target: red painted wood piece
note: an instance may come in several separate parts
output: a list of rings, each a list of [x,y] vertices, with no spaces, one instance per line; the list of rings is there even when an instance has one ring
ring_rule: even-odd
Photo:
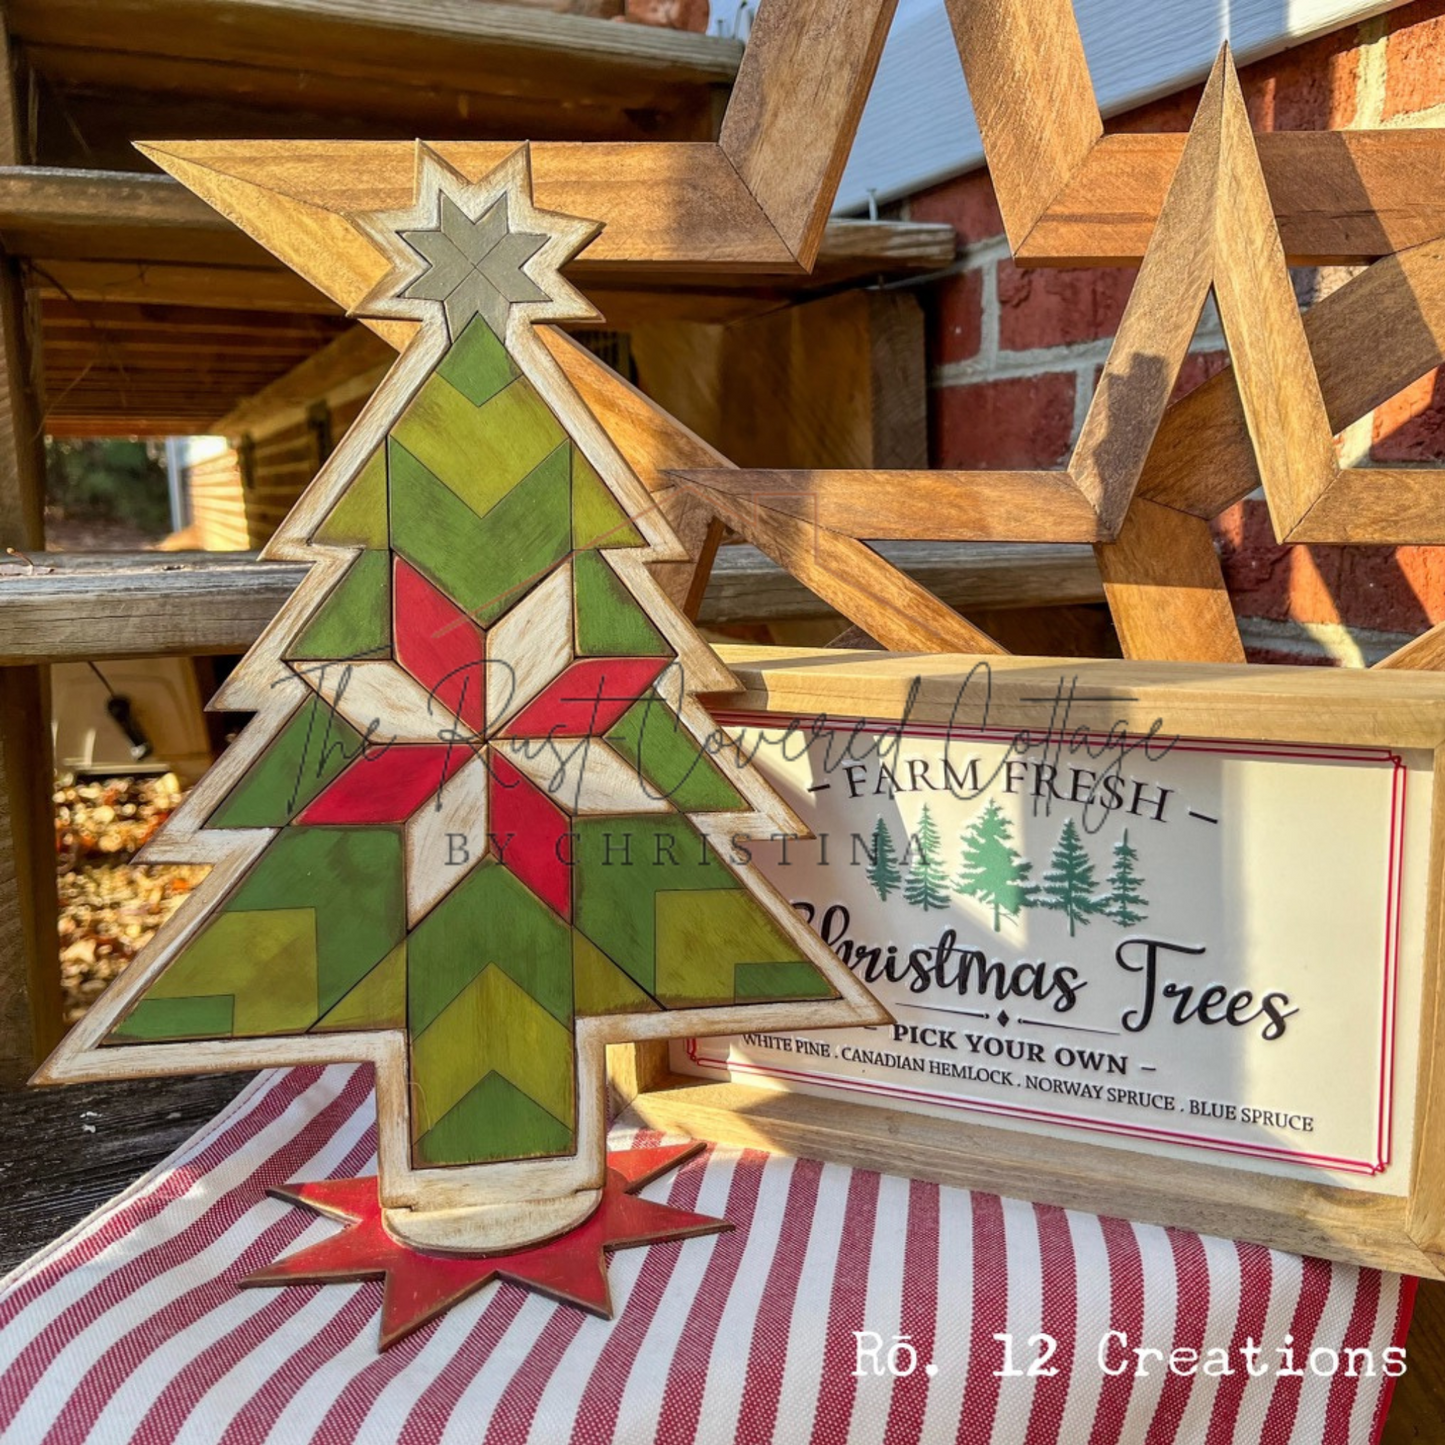
[[[364,752],[297,816],[297,823],[305,825],[380,825],[406,822],[474,753],[465,744],[393,744]]]
[[[396,657],[401,666],[471,730],[480,735],[484,726],[485,692],[485,633],[468,615],[400,556],[394,557],[393,632]]]
[[[573,737],[605,734],[645,693],[673,658],[591,658],[575,661],[500,731],[504,736]]]
[[[566,814],[494,748],[489,750],[490,786],[490,833],[504,846],[499,849],[501,861],[523,883],[570,922],[572,914],[571,870],[567,863],[570,820]]]
[[[641,1199],[636,1192],[703,1149],[701,1142],[608,1152],[606,1182],[598,1208],[581,1225],[554,1239],[511,1253],[477,1256],[426,1254],[403,1244],[385,1231],[375,1177],[294,1184],[271,1190],[274,1195],[346,1225],[342,1231],[241,1280],[243,1286],[303,1285],[384,1278],[380,1346],[383,1351],[495,1279],[509,1281],[608,1319],[612,1313],[605,1258],[607,1251],[716,1233],[732,1226],[725,1220]]]

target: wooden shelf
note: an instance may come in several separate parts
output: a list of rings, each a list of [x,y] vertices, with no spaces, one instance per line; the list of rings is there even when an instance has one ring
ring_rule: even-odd
[[[742,45],[722,38],[473,0],[104,0],[16,0],[6,8],[12,41],[54,100],[55,122],[41,125],[42,156],[74,163],[88,152],[116,163],[123,142],[148,136],[265,135],[333,134],[486,138],[522,134],[535,139],[711,138],[718,94],[731,84],[741,59]]]
[[[0,574],[0,665],[123,657],[242,652],[253,642],[302,579],[304,566],[256,561],[253,553],[148,553],[42,554],[37,572]],[[1102,588],[1090,547],[1074,546],[895,543],[879,545],[878,551],[959,610],[1068,605],[1102,600]],[[750,546],[736,545],[720,550],[699,617],[701,625],[824,617],[830,611],[794,579]]]
[[[52,433],[155,434],[203,429],[323,345],[341,325],[336,306],[172,178],[121,172],[39,167],[0,167],[0,247],[33,264],[45,306],[43,344]],[[940,269],[954,257],[955,237],[950,226],[835,220],[828,227],[812,274],[778,268],[731,275],[669,262],[639,270],[580,258],[568,273],[604,313],[607,325],[620,329],[665,320],[730,322],[844,285]],[[187,334],[193,361],[181,378],[156,359],[168,344],[167,331]],[[290,331],[294,341],[281,351],[270,350],[279,328]],[[87,334],[95,345],[77,361],[76,347]],[[260,335],[238,346],[236,336],[253,327]]]

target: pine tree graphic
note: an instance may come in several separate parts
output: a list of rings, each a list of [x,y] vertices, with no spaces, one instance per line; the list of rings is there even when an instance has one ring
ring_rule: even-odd
[[[1101,910],[1096,899],[1097,887],[1093,862],[1089,857],[1073,820],[1068,819],[1050,859],[1049,869],[1042,879],[1042,889],[1038,902],[1043,907],[1064,913],[1068,919],[1070,935],[1074,936],[1078,924],[1087,924],[1091,915]]]
[[[873,835],[873,858],[867,870],[867,877],[881,900],[886,901],[890,894],[898,889],[902,880],[902,875],[898,866],[893,840],[884,820],[880,817],[877,821]]]
[[[940,910],[948,907],[950,899],[938,832],[926,803],[922,810],[918,832],[913,842],[916,849],[916,860],[911,864],[904,888],[904,897],[908,904],[928,910]]]
[[[1037,902],[1038,888],[1028,880],[1033,867],[1011,844],[1012,825],[997,804],[992,801],[962,835],[963,859],[955,884],[955,891],[992,907],[994,930],[1000,931],[1003,914],[1016,918],[1021,910]]]
[[[1106,895],[1097,902],[1096,910],[1123,926],[1131,927],[1143,921],[1147,916],[1148,900],[1142,895],[1142,881],[1136,869],[1137,850],[1129,844],[1127,829],[1114,847],[1114,860]]]

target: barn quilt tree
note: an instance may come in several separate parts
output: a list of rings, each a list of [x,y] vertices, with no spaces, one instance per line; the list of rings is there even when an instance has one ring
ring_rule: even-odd
[[[763,880],[729,862],[732,836],[797,827],[694,699],[731,681],[649,574],[646,563],[685,556],[635,477],[533,333],[536,322],[592,314],[557,269],[598,228],[533,207],[526,149],[480,180],[467,180],[420,146],[415,204],[403,213],[355,218],[392,264],[362,313],[417,323],[404,355],[272,544],[271,555],[307,558],[313,572],[239,668],[221,701],[259,714],[174,820],[156,852],[216,861],[212,877],[115,994],[92,1046],[124,1072],[330,1058],[369,1057],[378,1063],[382,1203],[414,1220],[445,1215],[445,1240],[511,1248],[558,1219],[575,1223],[603,1196],[603,1044],[635,1038],[878,1019],[878,1008]],[[503,1209],[503,1231],[456,1229],[457,1216]],[[507,1202],[525,1203],[537,1223],[519,1225]],[[549,1199],[579,1200],[570,1214],[548,1214]]]

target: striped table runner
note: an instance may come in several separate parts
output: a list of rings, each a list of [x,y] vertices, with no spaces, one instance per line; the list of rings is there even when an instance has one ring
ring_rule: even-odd
[[[375,1134],[370,1069],[339,1066],[268,1072],[167,1163],[0,1283],[0,1440],[28,1445],[92,1442],[417,1442],[715,1445],[908,1445],[956,1440],[971,1445],[1356,1444],[1376,1439],[1390,1393],[1383,1351],[1403,1343],[1412,1291],[1407,1280],[1247,1245],[760,1152],[717,1149],[650,1187],[649,1195],[734,1220],[733,1233],[615,1255],[610,1271],[617,1318],[606,1323],[506,1285],[490,1287],[384,1355],[376,1354],[380,1284],[236,1291],[236,1279],[334,1227],[266,1197],[268,1185],[373,1171]],[[1175,1372],[1120,1351],[1119,1335],[1132,1347],[1231,1352],[1231,1373]],[[1368,1349],[1376,1370],[1282,1373],[1277,1367],[1287,1346],[1300,1366]],[[621,1123],[613,1144],[661,1142]],[[1262,1347],[1252,1376],[1238,1350],[1251,1338]],[[1012,1375],[995,1335],[1012,1335]],[[1047,1373],[1026,1370],[1048,1348]]]

